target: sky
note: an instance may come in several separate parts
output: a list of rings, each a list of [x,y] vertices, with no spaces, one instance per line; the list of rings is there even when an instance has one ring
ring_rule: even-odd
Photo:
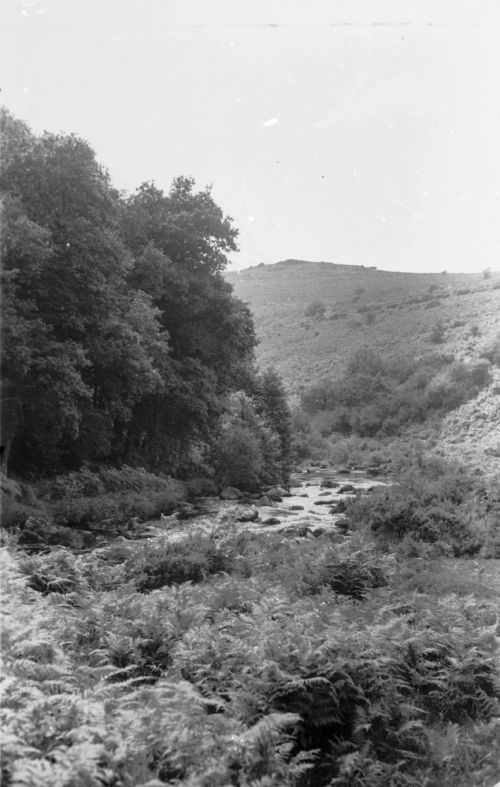
[[[0,11],[0,102],[35,131],[74,132],[89,142],[118,188],[133,191],[142,181],[151,180],[166,190],[176,175],[192,175],[200,189],[211,183],[215,200],[238,226],[240,252],[231,256],[232,269],[290,258],[375,266],[385,270],[469,272],[500,268],[500,4],[495,0],[235,0],[2,0]]]

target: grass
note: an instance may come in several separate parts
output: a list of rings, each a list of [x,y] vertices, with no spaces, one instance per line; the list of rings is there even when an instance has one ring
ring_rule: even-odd
[[[480,274],[422,274],[396,273],[352,266],[298,262],[263,266],[225,275],[235,288],[235,294],[251,305],[258,334],[257,360],[262,369],[273,365],[282,376],[290,393],[299,394],[305,381],[316,380],[344,372],[346,359],[359,347],[369,343],[374,350],[388,356],[404,352],[415,357],[428,351],[432,346],[429,334],[434,324],[440,320],[446,330],[445,351],[454,353],[460,358],[469,356],[470,326],[477,325],[485,344],[497,332],[498,290],[494,288],[499,282],[495,273],[490,282],[484,282]],[[318,301],[326,306],[325,320],[314,321],[315,331],[304,329],[310,321],[304,319],[304,306]],[[376,315],[376,321],[368,326],[365,320],[358,320],[360,314],[370,312]],[[439,300],[439,316],[425,308]],[[456,321],[465,322],[463,326],[451,327]]]

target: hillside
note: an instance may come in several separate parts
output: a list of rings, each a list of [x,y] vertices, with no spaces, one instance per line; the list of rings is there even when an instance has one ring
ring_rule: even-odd
[[[458,360],[477,360],[499,330],[500,273],[494,272],[487,278],[482,274],[422,274],[391,272],[362,267],[289,260],[270,265],[264,265],[226,274],[237,296],[249,304],[254,316],[258,338],[257,361],[261,367],[274,366],[282,376],[292,399],[314,382],[343,373],[350,356],[361,347],[369,347],[387,357],[414,357],[437,352],[453,353]],[[458,454],[497,466],[500,453],[500,381],[498,368],[493,368],[493,381],[479,396],[446,416],[442,424],[440,442],[450,455]],[[324,304],[324,314],[307,315],[315,301]]]
[[[257,360],[260,366],[275,365],[291,393],[300,392],[311,380],[334,374],[342,370],[351,353],[361,346],[367,345],[386,354],[420,354],[431,349],[430,331],[439,320],[448,329],[441,350],[455,352],[460,357],[468,357],[476,352],[483,340],[494,334],[499,325],[498,314],[500,303],[500,272],[486,279],[480,274],[415,274],[382,271],[361,267],[288,260],[271,265],[264,265],[226,274],[237,296],[250,305],[255,319],[258,339]],[[307,317],[305,313],[308,305],[317,300],[322,301],[327,308],[323,319]],[[477,335],[472,336],[473,325],[479,328]]]

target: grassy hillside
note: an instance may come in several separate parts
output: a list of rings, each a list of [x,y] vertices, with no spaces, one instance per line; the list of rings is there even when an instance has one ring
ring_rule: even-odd
[[[453,353],[458,361],[477,361],[486,347],[493,341],[500,327],[500,273],[482,274],[416,274],[380,271],[373,268],[288,260],[271,265],[260,265],[243,271],[226,274],[237,296],[249,303],[254,315],[258,336],[257,361],[261,367],[274,366],[279,371],[292,397],[299,395],[313,383],[322,379],[342,375],[354,352],[362,347],[369,347],[387,359],[399,357],[416,358],[429,353]],[[446,415],[441,425],[440,441],[449,453],[496,464],[500,455],[500,380],[498,366],[493,366],[491,384],[475,399]]]
[[[342,370],[351,352],[365,344],[391,355],[424,353],[432,346],[430,332],[439,320],[447,330],[442,348],[456,353],[460,357],[468,357],[476,351],[484,340],[499,328],[500,286],[500,272],[485,280],[481,274],[414,274],[380,271],[368,268],[288,260],[272,265],[262,265],[239,272],[229,272],[226,277],[233,285],[237,296],[249,303],[254,315],[260,343],[256,353],[259,364],[276,366],[291,392],[298,392],[306,386],[312,377],[316,379]],[[315,301],[322,301],[327,309],[323,318],[305,316],[307,307]]]

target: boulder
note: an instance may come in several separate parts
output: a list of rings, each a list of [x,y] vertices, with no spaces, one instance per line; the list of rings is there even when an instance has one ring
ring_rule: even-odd
[[[304,538],[311,534],[311,529],[307,526],[291,526],[282,531],[288,535],[290,535]]]
[[[341,494],[349,492],[353,492],[355,491],[355,487],[351,484],[345,484],[341,486],[340,486],[337,493]]]
[[[268,495],[262,495],[262,496],[255,500],[255,505],[258,506],[268,506],[272,505],[272,502]]]
[[[236,487],[226,486],[219,495],[222,500],[237,500],[243,497],[243,495]]]
[[[300,511],[304,510],[304,506],[296,504],[289,506],[289,510],[294,511]]]
[[[275,517],[269,517],[264,520],[262,524],[265,525],[276,525],[281,524],[281,520]]]
[[[313,536],[317,538],[323,535],[327,532],[324,528],[318,527],[316,528],[315,528],[311,531]]]
[[[289,492],[283,488],[278,486],[274,486],[267,490],[266,494],[272,501],[277,502],[281,502],[283,497],[291,496]]]
[[[321,486],[322,489],[332,489],[338,486],[338,482],[335,482],[328,479],[322,481]]]
[[[351,472],[351,468],[347,466],[340,466],[336,471],[337,474],[342,475],[349,475]]]
[[[257,520],[259,515],[257,510],[254,506],[252,508],[240,514],[237,518],[237,522],[252,522]]]
[[[381,474],[381,470],[379,468],[375,467],[369,467],[366,472],[368,476],[375,477],[380,475]]]
[[[344,534],[348,532],[350,527],[350,523],[348,519],[344,517],[340,519],[335,523],[335,524],[338,530]]]
[[[330,498],[328,499],[323,499],[314,501],[314,505],[320,506],[321,505],[331,505],[336,502],[332,499]]]
[[[296,535],[300,537],[306,537],[312,534],[311,528],[307,526],[300,526],[295,528],[296,532],[295,535]]]

